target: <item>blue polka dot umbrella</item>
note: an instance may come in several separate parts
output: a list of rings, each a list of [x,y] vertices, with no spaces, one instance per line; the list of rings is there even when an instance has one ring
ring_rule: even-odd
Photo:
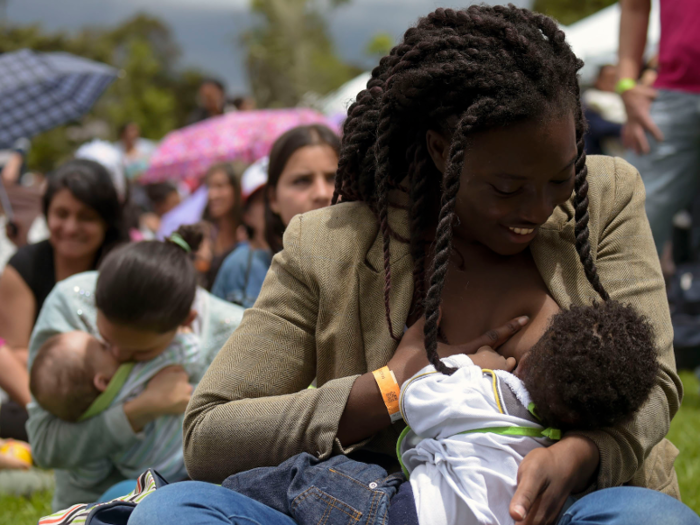
[[[18,138],[25,137],[30,138],[42,132],[78,119],[88,112],[107,87],[117,78],[117,70],[109,66],[66,53],[37,53],[27,49],[0,55],[0,148],[9,148]]]

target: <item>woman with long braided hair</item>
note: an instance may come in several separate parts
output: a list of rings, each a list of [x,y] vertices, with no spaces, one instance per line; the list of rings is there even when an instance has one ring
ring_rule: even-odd
[[[312,462],[343,454],[396,469],[396,440],[404,425],[395,403],[397,388],[429,362],[446,375],[452,372],[438,357],[473,352],[486,343],[517,361],[543,333],[552,314],[562,307],[612,299],[631,305],[649,320],[656,335],[659,369],[649,401],[629,424],[603,431],[568,433],[553,446],[532,451],[520,465],[517,490],[509,508],[514,521],[530,524],[554,524],[568,497],[591,488],[598,489],[574,503],[559,523],[685,523],[679,516],[688,510],[671,496],[679,497],[673,462],[677,451],[664,437],[681,400],[681,385],[674,366],[671,328],[663,281],[644,209],[644,190],[638,173],[624,161],[602,157],[586,158],[583,144],[584,124],[576,73],[581,66],[553,19],[516,7],[473,6],[463,10],[438,9],[419,21],[373,71],[371,80],[348,111],[336,180],[334,206],[293,218],[284,235],[284,249],[275,256],[258,300],[223,348],[193,395],[185,420],[185,461],[192,478],[217,483],[234,473],[283,462],[304,451]],[[194,482],[165,488],[142,502],[129,523],[237,523],[233,515],[272,524],[288,524],[315,500],[324,523],[347,523],[349,510],[315,489],[284,505],[272,509],[220,486]],[[392,491],[375,493],[369,515],[384,520],[380,499]],[[260,497],[278,485],[260,480],[246,485]],[[318,389],[306,389],[315,378]]]

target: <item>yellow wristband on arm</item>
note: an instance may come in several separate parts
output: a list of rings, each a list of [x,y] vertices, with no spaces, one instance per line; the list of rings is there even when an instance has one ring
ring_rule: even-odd
[[[637,83],[635,79],[629,78],[624,78],[619,80],[615,86],[615,92],[621,95],[625,92],[635,87],[636,87]]]
[[[399,407],[399,402],[400,388],[393,372],[386,366],[373,372],[373,375],[378,386],[388,412],[393,423],[402,419],[401,413]]]

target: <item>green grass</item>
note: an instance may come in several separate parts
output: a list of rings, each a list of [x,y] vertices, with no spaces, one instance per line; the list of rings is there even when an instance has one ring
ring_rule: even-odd
[[[52,496],[51,492],[46,491],[34,495],[30,498],[24,498],[5,496],[0,495],[0,525],[36,525],[38,519],[51,513],[51,500]]]
[[[691,372],[681,372],[681,376],[685,389],[685,394],[682,406],[672,423],[668,438],[680,449],[680,454],[676,462],[676,470],[678,475],[683,501],[693,509],[696,513],[700,513],[700,459],[700,396],[698,392],[700,385],[696,377]],[[4,496],[0,496],[0,525],[36,525],[37,520],[41,517],[50,514],[51,492],[42,492],[29,499]]]
[[[677,459],[675,465],[680,485],[682,498],[684,502],[696,512],[700,514],[700,474],[700,407],[699,382],[692,372],[681,372],[681,376],[684,386],[684,398],[680,409],[672,422],[668,437],[681,452]]]

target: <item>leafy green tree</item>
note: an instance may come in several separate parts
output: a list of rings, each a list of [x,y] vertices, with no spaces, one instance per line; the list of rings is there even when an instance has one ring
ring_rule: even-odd
[[[533,6],[533,10],[543,13],[554,18],[563,25],[569,25],[617,2],[617,0],[535,0]]]
[[[294,107],[307,92],[326,94],[360,73],[361,69],[343,62],[337,55],[327,30],[327,25],[324,17],[325,9],[331,9],[350,0],[331,0],[322,5],[318,0],[253,0],[251,8],[261,22],[243,35],[242,42],[247,51],[246,63],[250,84],[260,107]]]
[[[110,130],[110,138],[115,139],[117,129],[126,122],[135,121],[141,126],[143,136],[158,140],[174,128],[184,125],[187,116],[194,108],[197,88],[203,76],[195,70],[180,71],[177,67],[180,52],[168,27],[156,18],[141,13],[115,28],[89,28],[75,34],[44,32],[39,25],[23,26],[0,26],[0,53],[26,48],[41,52],[62,51],[112,65],[120,71],[119,77],[103,95],[89,114],[76,124],[87,125],[94,122],[105,122]],[[29,162],[30,168],[47,172],[68,157],[79,144],[80,138],[72,139],[67,126],[62,126],[33,138]]]

